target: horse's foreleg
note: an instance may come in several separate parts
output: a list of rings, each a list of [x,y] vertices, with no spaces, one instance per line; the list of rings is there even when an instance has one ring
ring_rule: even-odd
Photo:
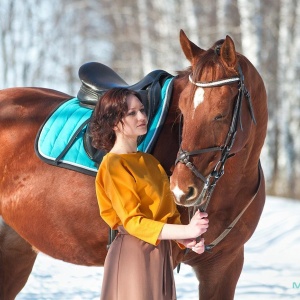
[[[0,216],[0,299],[11,300],[15,299],[16,295],[20,292],[25,285],[30,274],[37,255],[32,249],[31,245],[30,245],[24,240],[11,228],[6,224]]]
[[[199,287],[199,299],[212,300],[233,300],[237,283],[241,273],[243,267],[244,257],[244,252],[243,248],[233,253],[223,253],[211,261],[206,261],[198,266],[194,267],[195,272],[200,282]]]

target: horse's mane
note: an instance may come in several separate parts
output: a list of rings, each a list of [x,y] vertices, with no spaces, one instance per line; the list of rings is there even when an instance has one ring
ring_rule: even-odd
[[[180,79],[186,77],[192,72],[192,68],[190,67],[188,67],[188,68],[184,70],[176,71],[177,75],[178,78]]]

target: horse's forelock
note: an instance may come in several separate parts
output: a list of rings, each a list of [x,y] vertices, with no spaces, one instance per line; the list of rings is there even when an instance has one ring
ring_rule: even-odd
[[[202,78],[209,78],[204,81],[209,81],[214,80],[217,78],[222,78],[222,76],[225,76],[224,68],[223,68],[218,54],[216,53],[214,48],[210,48],[203,54],[194,67],[193,72],[194,78],[199,81],[201,77]],[[221,74],[219,74],[221,69]],[[211,78],[208,77],[211,76]],[[207,75],[210,74],[212,75]]]
[[[216,41],[211,48],[211,49],[215,49],[215,48],[220,46],[224,43],[225,39],[221,39],[217,41]]]

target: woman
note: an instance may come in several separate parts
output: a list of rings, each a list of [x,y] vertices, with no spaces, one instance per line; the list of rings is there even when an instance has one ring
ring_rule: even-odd
[[[114,88],[105,93],[96,106],[90,128],[94,147],[107,151],[99,168],[96,180],[96,191],[101,217],[112,229],[118,229],[119,233],[109,249],[104,266],[104,273],[101,296],[102,300],[171,300],[176,299],[171,252],[171,240],[175,240],[181,248],[188,247],[200,255],[204,250],[204,239],[197,243],[195,238],[206,232],[208,225],[207,213],[197,212],[188,225],[181,225],[180,216],[178,212],[170,190],[168,177],[159,162],[151,155],[137,151],[137,138],[147,132],[147,117],[142,103],[138,93],[124,88]]]

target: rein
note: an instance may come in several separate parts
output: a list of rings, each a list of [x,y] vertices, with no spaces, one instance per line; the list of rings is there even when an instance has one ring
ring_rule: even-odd
[[[259,163],[258,167],[259,169],[259,183],[256,192],[244,208],[239,214],[225,230],[212,242],[208,245],[205,245],[205,251],[207,251],[209,252],[226,237],[228,234],[239,220],[250,205],[256,197],[260,189],[263,176],[262,175],[262,168],[260,162]]]
[[[193,211],[189,210],[189,219],[198,209],[203,212],[207,209],[209,203],[213,192],[218,181],[224,175],[224,169],[227,159],[233,156],[230,152],[234,143],[239,123],[242,131],[243,129],[241,117],[242,101],[244,97],[246,98],[252,120],[256,126],[256,121],[250,95],[244,83],[244,76],[241,68],[239,64],[238,68],[239,76],[221,80],[208,82],[196,82],[193,80],[191,75],[189,75],[189,81],[198,87],[205,88],[219,87],[224,85],[228,85],[233,83],[238,82],[238,91],[230,127],[223,145],[218,147],[213,147],[189,151],[183,150],[181,146],[181,126],[180,128],[179,137],[180,141],[179,142],[180,146],[177,158],[175,162],[175,165],[180,162],[187,166],[194,174],[199,179],[204,182],[204,186],[196,202],[193,207]],[[215,151],[221,151],[221,158],[216,164],[211,173],[206,177],[199,172],[195,166],[190,160],[190,157],[209,152],[213,152]],[[210,244],[205,246],[205,250],[209,251],[219,243],[231,230],[252,202],[256,196],[260,187],[261,177],[261,167],[259,163],[259,173],[260,179],[258,188],[255,194],[250,201],[242,211],[224,231],[224,232]],[[199,202],[204,202],[204,205],[198,206]]]

